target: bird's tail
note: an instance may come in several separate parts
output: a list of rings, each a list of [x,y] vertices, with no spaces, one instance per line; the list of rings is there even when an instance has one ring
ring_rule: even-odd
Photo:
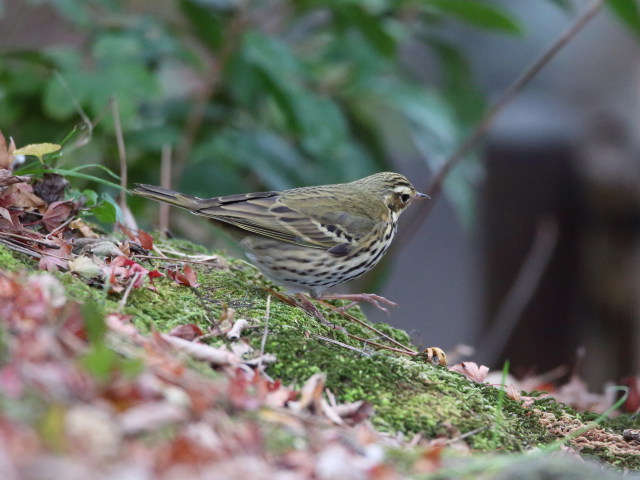
[[[147,198],[166,203],[192,211],[202,208],[201,198],[181,193],[168,189],[162,187],[145,184],[135,184],[135,188],[131,189],[131,193]]]

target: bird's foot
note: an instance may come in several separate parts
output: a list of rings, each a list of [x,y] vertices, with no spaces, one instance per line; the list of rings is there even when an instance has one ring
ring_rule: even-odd
[[[364,294],[324,294],[319,296],[318,299],[323,300],[349,300],[353,302],[345,306],[339,307],[339,311],[344,311],[364,301],[369,303],[388,314],[390,312],[382,304],[393,307],[398,305],[394,302],[389,300],[379,295],[363,293]]]
[[[446,355],[443,350],[437,347],[427,347],[423,352],[419,354],[419,357],[426,359],[427,362],[431,363],[437,360],[437,364],[443,366],[447,365],[447,359]]]
[[[334,329],[339,330],[345,331],[345,329],[325,319],[321,312],[318,309],[311,301],[307,295],[299,293],[294,296],[298,299],[299,306],[306,311],[312,315],[322,323]]]

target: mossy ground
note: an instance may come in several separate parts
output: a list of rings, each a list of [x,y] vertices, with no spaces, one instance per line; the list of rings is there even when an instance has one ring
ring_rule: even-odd
[[[465,440],[474,449],[482,451],[523,451],[533,447],[552,443],[558,440],[540,422],[535,414],[504,395],[494,387],[471,382],[461,375],[409,356],[372,348],[348,337],[343,331],[321,323],[299,308],[291,306],[272,296],[268,321],[268,335],[264,352],[276,355],[277,361],[268,368],[269,376],[300,387],[313,373],[324,372],[327,377],[327,386],[341,402],[368,400],[376,410],[372,422],[380,430],[428,437],[453,437],[477,430]],[[155,289],[139,288],[131,292],[124,307],[119,305],[120,297],[106,294],[102,289],[87,286],[85,282],[70,274],[61,272],[57,275],[66,287],[69,296],[81,301],[91,298],[104,313],[121,309],[132,318],[138,328],[144,331],[156,330],[166,332],[179,325],[193,323],[206,331],[214,320],[218,320],[226,308],[233,307],[237,316],[252,319],[252,327],[243,334],[255,349],[259,349],[265,326],[268,293],[265,289],[266,281],[255,268],[242,261],[223,258],[219,267],[195,265],[199,284],[197,288],[182,287],[166,277],[154,280]],[[0,246],[0,268],[11,271],[33,270],[36,262]],[[371,332],[322,306],[322,312],[328,320],[361,337],[377,340]],[[575,412],[550,400],[538,401],[536,406],[540,411],[580,418]],[[636,456],[612,456],[605,451],[594,453],[611,463],[631,468],[640,467]],[[403,344],[409,344],[408,334],[385,325],[376,326]],[[202,248],[179,242],[172,247],[202,252]],[[160,265],[156,260],[142,264],[151,271]],[[356,308],[348,312],[364,321],[360,310]]]

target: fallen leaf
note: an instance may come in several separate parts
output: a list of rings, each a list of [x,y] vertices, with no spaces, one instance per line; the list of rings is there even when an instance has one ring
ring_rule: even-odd
[[[102,261],[99,265],[94,258],[93,259],[85,255],[81,255],[73,259],[68,261],[68,267],[71,272],[79,275],[85,278],[92,278],[104,276]]]
[[[199,286],[196,275],[194,271],[189,265],[185,265],[183,272],[172,269],[167,269],[167,276],[173,280],[178,284],[195,288]]]
[[[13,163],[13,157],[15,149],[15,145],[13,140],[14,139],[10,138],[10,142],[7,147],[6,140],[0,130],[0,168],[5,169],[10,169]]]
[[[464,375],[469,379],[476,382],[480,383],[484,383],[485,380],[489,371],[489,368],[485,366],[479,366],[474,362],[462,362],[452,366],[448,370],[460,373]]]
[[[195,339],[204,335],[204,333],[196,324],[190,323],[192,324],[187,324],[178,326],[172,329],[168,334],[186,340],[191,341]]]
[[[27,176],[16,176],[12,174],[10,170],[6,169],[0,169],[0,187],[8,186],[16,183],[27,182],[31,181],[31,177]]]
[[[80,231],[80,232],[84,238],[99,238],[99,237],[81,218],[76,218],[69,224],[70,228]]]
[[[153,240],[152,236],[145,232],[141,230],[138,233],[138,239],[140,244],[144,249],[148,250],[152,250],[153,248]]]
[[[51,237],[48,241],[58,246],[58,249],[53,248],[43,247],[41,251],[41,257],[39,261],[39,268],[42,270],[46,270],[50,272],[55,272],[60,268],[67,269],[68,265],[68,261],[71,257],[72,253],[72,248],[70,244],[59,237]]]
[[[69,217],[72,211],[72,203],[68,201],[63,202],[54,202],[50,204],[42,219],[42,222],[49,233],[54,230],[64,223]]]
[[[46,202],[42,199],[33,193],[33,188],[30,184],[24,183],[18,183],[8,186],[0,195],[0,204],[1,206],[25,209],[38,209],[45,206]]]

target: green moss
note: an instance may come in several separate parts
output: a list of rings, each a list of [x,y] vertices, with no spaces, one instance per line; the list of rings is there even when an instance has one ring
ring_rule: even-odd
[[[439,436],[454,437],[474,431],[465,441],[476,450],[522,451],[537,445],[549,444],[557,440],[546,432],[531,412],[503,395],[496,388],[471,382],[461,375],[412,357],[374,348],[346,335],[344,331],[321,323],[300,308],[291,306],[272,295],[270,305],[265,352],[276,355],[277,361],[267,369],[271,377],[299,387],[314,373],[326,373],[326,385],[341,402],[365,400],[373,405],[376,413],[372,420],[377,428],[390,432],[418,433],[428,438]],[[194,265],[199,285],[196,289],[179,285],[169,278],[157,278],[153,288],[137,288],[130,293],[123,311],[131,316],[137,327],[145,332],[154,329],[166,332],[181,324],[195,323],[206,332],[227,307],[234,307],[237,317],[243,316],[254,320],[253,327],[243,334],[255,350],[259,349],[265,327],[268,293],[263,287],[273,288],[255,268],[242,261],[225,259],[219,268]],[[81,300],[92,298],[103,313],[118,311],[121,295],[107,295],[103,289],[88,286],[73,274],[58,272],[57,276],[67,288],[69,296]],[[320,310],[327,320],[359,337],[382,341],[376,334],[321,305]],[[37,267],[37,263],[14,253],[0,246],[0,267],[14,271]],[[576,416],[568,407],[547,399],[539,399],[534,406],[540,410]],[[406,333],[387,325],[375,325],[380,330],[408,346],[409,338]],[[164,243],[166,247],[205,254],[203,249],[183,241]],[[613,464],[629,465],[629,461],[604,452],[591,452]],[[216,375],[207,365],[190,360],[192,366],[210,375]],[[287,446],[290,439],[279,434],[273,437],[273,443]],[[156,260],[143,263],[150,271],[160,267]],[[356,307],[348,312],[364,321],[365,317]]]
[[[33,269],[33,261],[28,256],[14,252],[0,243],[0,269],[11,272],[15,272],[27,269]]]

